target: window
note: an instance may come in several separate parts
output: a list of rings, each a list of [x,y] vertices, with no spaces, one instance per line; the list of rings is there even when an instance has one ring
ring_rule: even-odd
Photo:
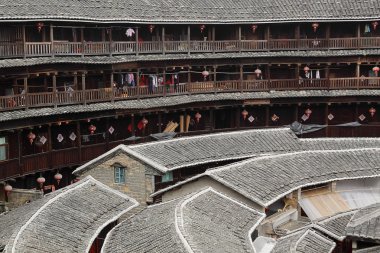
[[[173,174],[172,172],[169,172],[165,173],[162,177],[161,182],[169,182],[173,181]]]
[[[120,184],[126,183],[125,182],[125,167],[119,166],[115,166],[114,169],[114,174],[115,180],[114,178],[115,183]]]
[[[6,137],[0,137],[0,161],[7,160],[7,151],[8,145]]]

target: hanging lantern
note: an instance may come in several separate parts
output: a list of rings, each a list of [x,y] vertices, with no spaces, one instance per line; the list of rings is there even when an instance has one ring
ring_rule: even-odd
[[[155,25],[152,25],[152,24],[148,26],[149,32],[152,34],[155,27]]]
[[[207,27],[204,25],[200,25],[200,31],[202,34],[205,29]]]
[[[372,67],[374,68],[372,69],[376,76],[378,76],[378,73],[380,69],[378,66],[374,66],[376,67]]]
[[[149,122],[144,116],[142,120],[143,121],[141,121],[143,125],[143,128],[147,127],[146,126]]]
[[[258,78],[262,73],[262,72],[258,67],[254,72],[257,76]]]
[[[312,110],[308,108],[308,109],[305,110],[305,115],[308,117],[310,117],[311,113],[312,115]]]
[[[374,21],[371,23],[374,31],[378,28],[376,27],[380,24],[376,21]]]
[[[373,107],[372,106],[369,110],[369,112],[372,118],[375,114],[376,112],[376,109]]]
[[[319,26],[319,24],[317,23],[313,23],[312,26],[314,32],[316,32]]]
[[[91,124],[88,129],[89,129],[90,133],[90,134],[94,134],[94,133],[96,130],[96,126],[95,126]]]
[[[304,69],[305,74],[307,74],[309,72],[310,68],[307,66],[305,66]]]
[[[5,191],[7,198],[9,194],[12,190],[13,188],[11,185],[7,184],[4,186],[4,191]]]
[[[31,145],[32,145],[34,140],[35,140],[36,136],[32,131],[27,135],[27,137],[28,139]]]
[[[41,191],[43,191],[43,184],[44,184],[46,180],[45,179],[41,174],[40,177],[38,177],[36,181],[38,182],[36,183],[39,183]]]
[[[205,81],[209,75],[209,72],[207,70],[203,70],[205,71],[202,71],[202,74],[204,78]]]
[[[200,120],[202,116],[199,112],[197,112],[194,117],[195,117],[197,123],[199,123]]]
[[[254,23],[251,27],[253,33],[255,33],[258,27],[259,26],[255,24]]]
[[[44,26],[44,23],[42,22],[38,22],[36,25],[37,29],[39,33],[41,32]]]
[[[58,186],[60,182],[63,176],[62,177],[62,173],[61,175],[58,171],[54,176],[54,178],[57,182]]]
[[[245,119],[246,121],[247,114],[248,116],[248,111],[247,111],[244,109],[241,113],[244,121]]]

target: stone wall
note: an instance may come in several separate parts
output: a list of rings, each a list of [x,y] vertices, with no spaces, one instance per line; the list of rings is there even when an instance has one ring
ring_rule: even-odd
[[[137,200],[142,208],[153,200],[149,197],[154,190],[154,175],[157,174],[151,167],[124,153],[119,153],[98,164],[95,168],[90,169],[84,172],[80,176],[81,179],[89,175],[106,185],[127,195]],[[125,167],[125,183],[115,183],[114,174],[114,165],[116,164]]]
[[[41,191],[37,190],[33,190],[21,189],[13,188],[11,192],[9,193],[8,198],[8,202],[5,204],[11,209],[12,209],[25,204],[26,203],[43,197],[43,193]]]

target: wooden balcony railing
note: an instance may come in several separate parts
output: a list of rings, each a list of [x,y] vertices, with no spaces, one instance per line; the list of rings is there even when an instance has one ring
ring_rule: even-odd
[[[87,90],[83,90],[68,92],[57,92],[31,93],[22,95],[6,96],[0,97],[0,112],[18,109],[29,108],[67,105],[103,102],[108,102],[131,99],[172,96],[183,94],[188,94],[234,92],[251,92],[277,90],[333,90],[356,89],[380,89],[380,78],[375,77],[367,78],[353,78],[308,79],[255,80],[245,80],[211,81],[187,83],[176,85],[152,87],[145,86],[135,87],[128,87],[120,90],[108,88]]]
[[[323,38],[309,39],[282,39],[260,40],[246,40],[208,41],[178,41],[124,42],[68,42],[57,41],[49,42],[26,42],[25,45],[21,43],[0,43],[0,58],[21,57],[51,56],[56,55],[96,55],[141,54],[183,53],[197,53],[206,52],[210,53],[227,52],[245,52],[287,50],[324,50],[357,49],[380,48],[380,37],[370,37],[356,38],[333,38],[327,39]]]

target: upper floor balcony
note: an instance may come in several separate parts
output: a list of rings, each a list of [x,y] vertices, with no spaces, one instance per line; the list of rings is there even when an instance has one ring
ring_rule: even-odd
[[[47,56],[87,56],[102,55],[106,56],[115,55],[164,54],[179,53],[183,54],[204,53],[243,52],[310,50],[374,49],[380,47],[380,34],[376,26],[371,23],[328,23],[286,24],[236,25],[142,25],[138,27],[118,26],[101,27],[95,26],[78,27],[74,26],[62,26],[55,24],[45,24],[41,22],[36,24],[14,25],[0,27],[0,58],[19,58]]]

